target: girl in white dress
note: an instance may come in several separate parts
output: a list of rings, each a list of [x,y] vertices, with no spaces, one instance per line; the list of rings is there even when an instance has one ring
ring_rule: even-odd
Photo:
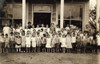
[[[67,45],[66,44],[66,36],[64,35],[62,35],[61,42],[62,52],[65,53]]]
[[[31,37],[28,35],[27,35],[25,40],[26,44],[26,52],[30,52],[31,41]]]
[[[68,54],[70,52],[72,48],[71,37],[69,33],[68,33],[66,38],[67,42],[66,40],[67,48],[66,46],[67,49]]]
[[[47,52],[50,52],[51,50],[51,39],[50,35],[48,35],[46,41],[47,43],[46,44]]]
[[[36,52],[36,36],[34,35],[33,34],[31,38],[32,46],[32,52]]]

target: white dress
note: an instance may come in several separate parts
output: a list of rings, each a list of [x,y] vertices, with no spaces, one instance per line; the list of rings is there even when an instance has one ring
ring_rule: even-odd
[[[46,48],[51,48],[51,38],[47,38],[46,41],[47,39]]]
[[[72,48],[71,39],[71,37],[69,36],[65,37],[67,38],[67,48]]]
[[[36,31],[40,30],[42,28],[36,28]]]
[[[64,37],[65,38],[61,38],[61,47],[67,47],[66,42],[66,38]]]
[[[30,47],[31,42],[31,38],[30,37],[26,37],[25,41],[26,39],[26,47]]]
[[[60,28],[56,28],[56,32],[60,31]]]
[[[17,27],[16,32],[20,33],[20,28],[18,28]]]
[[[22,44],[21,42],[22,47],[25,47],[25,36],[21,36],[22,38]]]
[[[9,35],[10,31],[10,27],[4,27],[3,29],[4,35],[7,34]]]
[[[31,37],[32,45],[32,47],[36,47],[36,37]]]

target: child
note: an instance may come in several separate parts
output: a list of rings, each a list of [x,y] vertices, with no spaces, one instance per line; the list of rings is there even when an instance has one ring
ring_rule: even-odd
[[[30,28],[31,34],[32,34],[35,28],[34,29],[34,24],[31,29]]]
[[[56,32],[60,31],[60,29],[58,25],[56,27]]]
[[[76,51],[76,38],[75,33],[73,33],[71,39],[71,40],[73,51]]]
[[[93,52],[93,50],[91,49],[93,49],[92,45],[93,41],[93,36],[89,36],[90,46],[90,51]]]
[[[76,39],[77,48],[77,52],[80,52],[81,48],[81,41],[80,34],[78,32]]]
[[[40,52],[41,42],[41,40],[40,33],[37,33],[36,42],[37,53],[38,52]]]
[[[81,52],[85,53],[87,40],[87,36],[86,33],[84,33],[82,38],[81,39],[81,43],[82,41],[81,46]]]
[[[43,37],[44,36],[44,32],[42,28],[40,32],[40,37]]]
[[[46,35],[44,34],[42,38],[41,36],[41,42],[42,46],[41,44],[41,50],[42,52],[46,52]]]
[[[1,34],[0,40],[0,44],[2,45],[0,45],[2,50],[2,53],[4,53],[5,43],[4,34]]]
[[[55,37],[55,36],[56,35],[52,34],[51,47],[52,45],[52,53],[56,52],[55,51],[55,42],[56,44]]]
[[[56,53],[59,53],[60,51],[60,39],[58,35],[57,34],[55,40],[56,42],[55,47],[56,49],[55,48]]]
[[[41,24],[41,30],[42,28],[44,32],[45,29],[44,24]]]
[[[66,38],[67,40],[66,42],[67,46],[67,51],[68,53],[71,52],[72,46],[70,33],[68,33]]]
[[[14,52],[15,44],[15,38],[13,32],[11,32],[10,39],[10,51],[13,52]]]
[[[7,33],[5,36],[5,52],[9,52],[9,41],[10,41]]]
[[[50,28],[47,26],[49,25],[46,25],[46,29],[49,34]]]
[[[39,26],[40,25],[37,25],[36,30],[37,31],[41,29]]]
[[[21,49],[22,52],[26,52],[25,47],[25,41],[26,37],[25,36],[25,31],[23,29],[22,34],[21,39],[22,37]]]
[[[17,36],[15,38],[16,46],[15,44],[16,52],[21,52],[21,47],[22,39],[19,32],[18,34],[17,32]]]
[[[51,50],[51,38],[49,34],[48,35],[46,41],[47,43],[46,44],[47,52],[50,52]]]
[[[66,36],[64,35],[62,35],[61,42],[62,52],[65,53],[66,51],[66,46],[67,48],[66,41]]]
[[[30,52],[31,40],[31,38],[28,33],[25,40],[26,44],[26,52]]]
[[[36,52],[36,36],[34,35],[33,34],[31,38],[32,46],[32,52]]]

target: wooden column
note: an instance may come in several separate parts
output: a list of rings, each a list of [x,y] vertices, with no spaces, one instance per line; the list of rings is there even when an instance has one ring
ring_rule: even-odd
[[[96,23],[97,31],[100,31],[99,24],[100,26],[100,0],[95,0],[97,1],[96,4],[97,2],[96,9],[97,7],[96,12]]]
[[[60,28],[63,28],[63,24],[64,18],[64,0],[61,0],[61,4],[60,11]]]
[[[23,30],[25,28],[26,16],[26,0],[22,0],[22,24]]]

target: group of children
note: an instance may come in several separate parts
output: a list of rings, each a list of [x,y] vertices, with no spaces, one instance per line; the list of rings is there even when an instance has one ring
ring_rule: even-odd
[[[2,53],[7,52],[50,52],[54,53],[54,52],[58,53],[62,52],[64,53],[68,52],[66,53],[75,52],[93,52],[93,51],[97,52],[97,49],[100,48],[100,46],[96,46],[99,45],[100,45],[100,35],[98,32],[96,40],[94,40],[93,36],[89,35],[87,32],[83,32],[79,29],[77,27],[73,26],[68,27],[68,26],[65,28],[61,29],[57,27],[52,26],[49,28],[47,24],[45,28],[43,24],[42,25],[40,28],[38,24],[36,28],[33,27],[35,26],[24,28],[26,29],[21,29],[23,28],[19,27],[15,29],[14,28],[9,32],[11,33],[5,34],[2,33],[0,37],[0,43],[2,51]]]

